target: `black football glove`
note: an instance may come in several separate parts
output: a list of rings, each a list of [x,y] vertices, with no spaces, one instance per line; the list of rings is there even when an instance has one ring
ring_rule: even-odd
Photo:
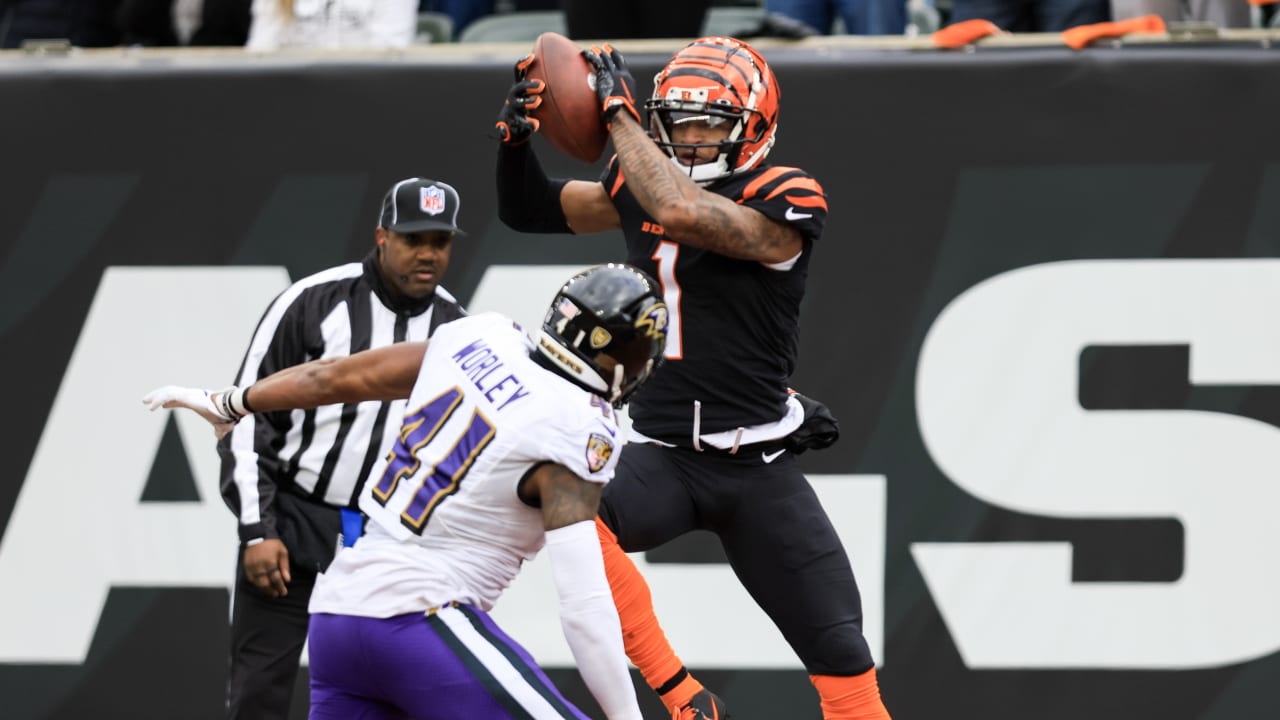
[[[692,697],[690,702],[672,712],[673,720],[727,720],[731,717],[723,700],[708,690],[704,689]]]
[[[530,116],[528,112],[540,106],[542,102],[541,94],[546,86],[542,80],[526,80],[527,70],[534,60],[534,54],[530,54],[516,63],[514,68],[515,80],[501,109],[495,127],[498,139],[502,142],[519,145],[527,141],[531,135],[539,129],[539,119]]]
[[[625,109],[637,122],[642,124],[641,118],[635,106],[636,88],[635,81],[621,54],[606,43],[602,49],[594,46],[589,50],[584,50],[583,55],[595,70],[596,92],[601,104],[603,119],[608,126],[619,110]]]

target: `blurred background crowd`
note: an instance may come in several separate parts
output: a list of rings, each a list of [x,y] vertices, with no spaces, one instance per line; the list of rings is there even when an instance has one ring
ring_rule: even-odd
[[[0,0],[0,48],[16,48],[43,40],[64,40],[77,47],[151,46],[239,46],[262,50],[297,47],[385,48],[427,43],[498,42],[529,39],[531,31],[556,30],[575,39],[675,38],[728,33],[741,37],[802,37],[827,34],[878,35],[914,35],[933,32],[952,23],[984,18],[1006,32],[1059,32],[1073,27],[1155,14],[1167,22],[1208,22],[1220,28],[1280,27],[1275,0],[610,0],[247,0]]]

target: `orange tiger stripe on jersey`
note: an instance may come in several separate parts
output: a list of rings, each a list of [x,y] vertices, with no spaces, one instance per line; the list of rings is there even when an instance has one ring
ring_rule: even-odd
[[[797,207],[814,208],[826,211],[828,207],[825,197],[818,195],[809,196],[799,195],[791,195],[786,198],[791,204]]]
[[[795,171],[795,168],[783,167],[773,167],[766,170],[757,178],[750,183],[743,189],[741,199],[737,202],[741,203],[746,200],[755,197],[761,188],[779,179],[784,175]]]
[[[621,167],[619,166],[616,180],[610,188],[609,193],[610,197],[616,197],[617,194],[624,182],[624,176]],[[616,162],[616,155],[614,159],[612,162]]]
[[[765,199],[767,200],[793,189],[802,189],[809,190],[821,196],[823,192],[821,187],[816,181],[811,178],[805,177],[794,177],[785,181],[769,192]]]

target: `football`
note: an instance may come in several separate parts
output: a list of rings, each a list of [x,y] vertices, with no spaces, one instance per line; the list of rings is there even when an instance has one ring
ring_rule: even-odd
[[[600,158],[606,145],[607,131],[601,118],[599,103],[594,87],[594,69],[581,53],[582,49],[569,38],[554,32],[545,32],[536,39],[533,51],[535,59],[527,71],[527,79],[541,79],[545,84],[541,105],[529,112],[540,122],[539,132],[556,149],[581,161],[592,163]]]

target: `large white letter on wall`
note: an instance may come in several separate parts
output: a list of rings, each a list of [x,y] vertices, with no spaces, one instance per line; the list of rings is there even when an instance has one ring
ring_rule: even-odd
[[[289,284],[287,272],[282,267],[116,267],[105,270],[0,546],[0,578],[6,578],[6,591],[0,593],[0,663],[80,663],[85,659],[110,587],[227,587],[232,580],[237,542],[234,519],[220,498],[215,440],[211,427],[193,412],[174,413],[202,502],[140,502],[170,411],[148,412],[139,400],[148,390],[166,383],[221,388],[233,379],[258,318],[272,298]]]
[[[1280,650],[1280,526],[1274,521],[1280,499],[1280,429],[1252,419],[1220,413],[1166,410],[1086,411],[1078,403],[1078,367],[1081,350],[1090,345],[1189,345],[1190,383],[1201,385],[1280,385],[1280,260],[1134,260],[1061,262],[1023,268],[986,280],[955,299],[938,317],[921,347],[916,388],[917,415],[925,446],[942,472],[960,487],[985,502],[1019,512],[1058,518],[1177,518],[1185,529],[1184,575],[1175,582],[1072,583],[1069,543],[916,543],[911,551],[966,664],[975,668],[1202,668],[1247,661]]]

